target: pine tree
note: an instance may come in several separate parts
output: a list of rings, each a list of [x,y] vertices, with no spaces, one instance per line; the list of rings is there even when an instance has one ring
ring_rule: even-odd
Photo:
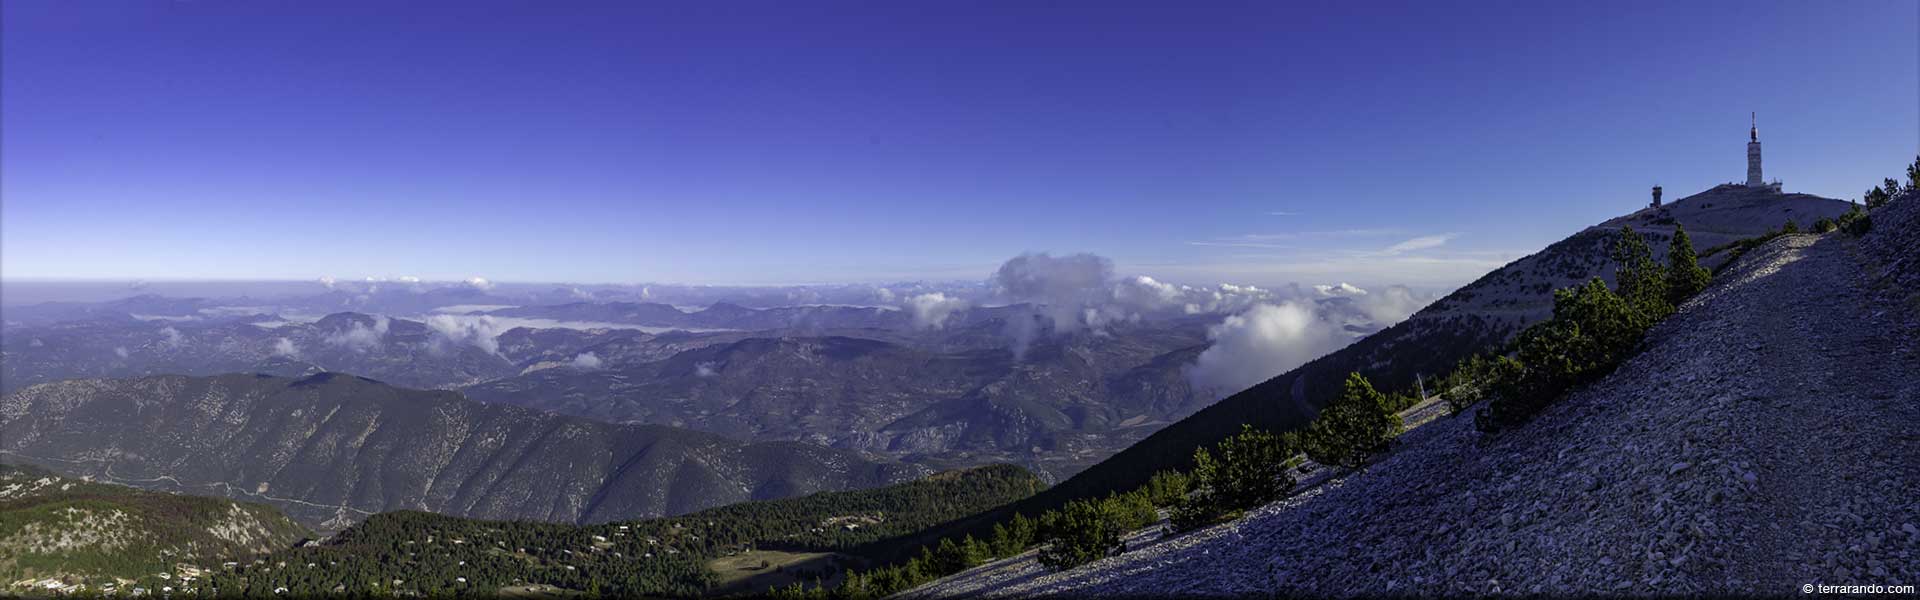
[[[1391,441],[1404,427],[1386,395],[1376,390],[1366,378],[1358,373],[1350,373],[1341,396],[1325,407],[1307,429],[1306,447],[1309,457],[1320,463],[1355,468],[1362,466],[1374,455],[1385,450]]]
[[[1044,544],[1038,555],[1038,561],[1049,568],[1063,570],[1109,556],[1123,549],[1121,536],[1124,532],[1102,509],[1101,503],[1074,499],[1058,510],[1046,512],[1041,521],[1041,540]]]
[[[1668,268],[1667,266],[1669,303],[1677,306],[1705,288],[1711,280],[1711,273],[1699,265],[1697,254],[1684,227],[1677,226],[1668,250]]]
[[[1661,266],[1654,262],[1650,248],[1642,237],[1630,227],[1623,227],[1611,254],[1616,263],[1616,285],[1619,295],[1627,300],[1630,305],[1657,321],[1672,312],[1672,305],[1668,303],[1667,278]]]
[[[993,535],[988,544],[992,554],[996,557],[1005,557],[1016,554],[1019,550],[1013,546],[1010,532],[1005,523],[997,523],[992,527]]]
[[[951,538],[942,538],[938,544],[938,548],[933,554],[933,573],[935,577],[942,576],[960,571],[966,568],[964,553],[958,544]]]
[[[980,542],[969,533],[960,545],[963,569],[980,565],[991,559],[993,554],[986,544]]]
[[[1016,512],[1009,526],[1010,545],[1015,550],[1008,555],[1022,551],[1033,544],[1037,536],[1037,523],[1032,519],[1026,517],[1021,513]]]

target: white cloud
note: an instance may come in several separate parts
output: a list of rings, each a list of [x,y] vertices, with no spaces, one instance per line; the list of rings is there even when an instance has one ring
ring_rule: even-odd
[[[337,282],[336,278],[331,276],[322,276],[316,281],[328,290],[334,289]]]
[[[716,363],[712,362],[701,362],[696,364],[696,376],[701,377],[712,377],[717,375]]]
[[[1362,296],[1368,294],[1367,290],[1357,287],[1345,282],[1341,282],[1336,285],[1328,285],[1324,284],[1312,286],[1318,293],[1324,296]]]
[[[483,277],[476,276],[467,279],[464,283],[470,287],[484,291],[493,289],[496,285]]]
[[[601,368],[602,364],[602,360],[593,352],[586,352],[578,355],[571,361],[570,366],[576,369],[585,370],[593,370]]]
[[[1149,309],[1154,309],[1181,304],[1184,295],[1184,287],[1158,281],[1151,277],[1143,275],[1123,278],[1113,287],[1114,300],[1124,305]]]
[[[328,334],[322,339],[328,344],[363,353],[379,347],[390,326],[390,318],[376,314],[372,326],[356,321],[346,329]]]
[[[291,358],[298,358],[299,352],[297,348],[293,342],[287,338],[282,337],[277,339],[273,349],[273,355]]]
[[[1257,304],[1243,313],[1229,316],[1208,331],[1213,344],[1201,353],[1188,374],[1196,387],[1220,395],[1228,395],[1285,372],[1351,342],[1352,336],[1343,332],[1342,324],[1323,318],[1309,302],[1290,301],[1279,304]]]
[[[1409,252],[1435,248],[1443,245],[1460,235],[1456,233],[1448,233],[1444,234],[1431,235],[1416,237],[1390,246],[1382,252],[1387,255],[1397,255]]]
[[[127,348],[123,347],[115,347],[113,350],[116,355],[120,358],[124,359],[129,357],[129,352]]]
[[[993,275],[991,283],[998,294],[1016,301],[1062,304],[1083,302],[1105,290],[1112,276],[1112,262],[1101,256],[1085,253],[1054,257],[1047,253],[1026,253],[1007,260]]]
[[[185,322],[199,320],[200,317],[195,315],[170,316],[166,315],[155,315],[129,314],[130,317],[138,320],[152,322],[156,321],[165,322]]]
[[[1046,253],[1026,253],[1005,261],[988,282],[995,295],[1011,301],[1028,303],[1034,308],[1029,318],[1012,318],[1007,323],[1005,332],[1011,340],[1014,354],[1021,357],[1031,342],[1051,331],[1071,332],[1091,323],[1083,322],[1087,307],[1105,305],[1111,298],[1112,264],[1108,259],[1093,254],[1083,253],[1055,257]]]
[[[914,327],[926,329],[943,329],[949,317],[956,312],[965,310],[968,304],[964,299],[950,298],[941,292],[932,292],[911,297],[903,305],[911,314]]]
[[[1403,321],[1435,299],[1432,295],[1420,295],[1403,285],[1393,285],[1382,289],[1377,293],[1368,294],[1364,289],[1360,292],[1366,296],[1358,302],[1358,306],[1372,322],[1381,326],[1388,326]]]
[[[163,344],[170,348],[178,348],[182,346],[185,340],[184,335],[172,326],[168,326],[162,328],[159,332],[163,337]]]
[[[426,324],[436,335],[433,350],[443,353],[461,345],[471,345],[490,354],[498,354],[498,335],[512,328],[505,326],[498,320],[493,317],[484,315],[455,315],[440,314],[428,316]]]

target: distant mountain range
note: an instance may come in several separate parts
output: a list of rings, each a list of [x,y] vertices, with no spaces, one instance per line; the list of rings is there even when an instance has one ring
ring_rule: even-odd
[[[1207,396],[1192,387],[1185,372],[1207,343],[1206,327],[1217,316],[1200,315],[1113,324],[1097,333],[1085,330],[1040,336],[1018,357],[1009,346],[1005,330],[1033,314],[1027,306],[976,307],[954,313],[940,329],[918,328],[902,310],[843,306],[801,306],[755,309],[721,303],[693,313],[653,303],[579,303],[513,308],[486,307],[488,314],[438,313],[407,318],[346,312],[301,321],[241,308],[209,308],[209,302],[140,297],[88,307],[43,305],[29,313],[79,319],[53,322],[13,321],[0,341],[0,391],[73,378],[256,373],[298,378],[324,372],[350,373],[406,387],[464,390],[471,398],[622,423],[660,424],[718,433],[751,442],[796,441],[881,453],[943,469],[999,462],[1021,463],[1051,479],[1062,478],[1202,406]]]
[[[468,400],[455,392],[406,389],[355,376],[326,373],[297,379],[265,375],[179,376],[62,381],[23,388],[0,398],[0,454],[108,481],[268,502],[319,529],[334,529],[381,510],[418,509],[459,516],[589,523],[677,514],[730,503],[884,485],[924,476],[927,468],[870,459],[854,452],[795,442],[744,443],[708,433],[655,425],[620,425]]]

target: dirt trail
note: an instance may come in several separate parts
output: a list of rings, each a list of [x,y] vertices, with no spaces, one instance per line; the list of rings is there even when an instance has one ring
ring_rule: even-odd
[[[1754,533],[1753,543],[1735,555],[1733,575],[1760,590],[1788,590],[1807,584],[1884,584],[1920,561],[1909,549],[1912,538],[1920,537],[1920,491],[1912,487],[1920,478],[1920,374],[1895,321],[1896,312],[1866,302],[1866,277],[1846,237],[1799,237],[1785,241],[1791,261],[1754,283],[1749,295],[1754,303],[1729,317],[1748,321],[1740,330],[1754,361],[1744,366],[1768,384],[1748,400],[1754,419],[1729,431],[1736,445],[1753,451],[1757,501],[1735,506],[1734,515]]]

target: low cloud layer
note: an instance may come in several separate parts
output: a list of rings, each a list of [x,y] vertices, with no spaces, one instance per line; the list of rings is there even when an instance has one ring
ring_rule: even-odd
[[[1229,395],[1288,371],[1359,339],[1361,331],[1377,330],[1406,319],[1433,299],[1419,296],[1404,286],[1390,286],[1373,292],[1347,283],[1313,286],[1311,297],[1296,298],[1270,303],[1258,303],[1208,329],[1212,345],[1199,356],[1188,374],[1195,387],[1217,396]]]
[[[1274,291],[1248,285],[1220,284],[1206,288],[1167,283],[1146,275],[1115,277],[1111,260],[1087,253],[1057,257],[1044,253],[1028,253],[1010,259],[997,270],[987,284],[994,297],[1010,303],[1025,303],[1033,307],[1028,315],[1009,319],[1005,332],[1016,355],[1022,355],[1030,344],[1049,335],[1086,330],[1103,336],[1109,326],[1155,316],[1238,313],[1278,298]]]

